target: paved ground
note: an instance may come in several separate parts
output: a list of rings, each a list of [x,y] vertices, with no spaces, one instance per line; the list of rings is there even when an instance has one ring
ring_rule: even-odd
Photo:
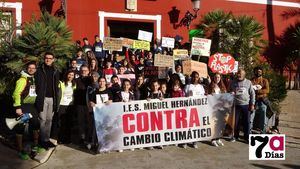
[[[224,141],[225,146],[220,148],[213,147],[204,143],[199,143],[199,149],[191,149],[193,148],[184,149],[172,146],[167,147],[162,150],[137,150],[133,152],[127,151],[120,153],[115,152],[107,154],[94,155],[74,148],[59,145],[47,163],[40,165],[36,162],[32,161],[21,161],[16,158],[16,153],[12,150],[0,144],[0,168],[10,169],[14,168],[23,169],[32,168],[32,167],[41,169],[46,168],[68,168],[72,169],[79,168],[87,168],[91,169],[95,168],[99,169],[122,168],[127,169],[132,168],[141,169],[156,168],[165,169],[191,169],[202,168],[211,169],[220,168],[225,169],[240,168],[269,168],[273,169],[290,168],[300,168],[300,101],[300,91],[289,91],[287,99],[282,104],[282,109],[280,127],[282,133],[286,134],[286,161],[248,161],[248,145],[240,142],[233,143]]]

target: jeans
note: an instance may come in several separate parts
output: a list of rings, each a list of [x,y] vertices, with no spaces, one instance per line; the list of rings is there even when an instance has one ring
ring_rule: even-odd
[[[50,137],[51,128],[52,124],[52,120],[54,112],[53,111],[53,98],[51,98],[45,97],[44,101],[43,110],[39,115],[40,119],[40,133],[41,141],[45,142],[49,141]]]
[[[265,132],[267,125],[267,119],[266,115],[267,107],[263,102],[264,101],[257,100],[259,101],[256,101],[255,107],[256,107],[255,111],[251,114],[251,128],[255,127],[253,126],[255,121],[257,121],[257,126],[254,126],[258,128],[265,133]]]
[[[250,105],[236,105],[235,108],[235,127],[234,136],[237,140],[239,136],[240,126],[241,125],[243,125],[244,139],[247,140],[248,140],[250,131],[250,111],[248,110],[249,106]]]

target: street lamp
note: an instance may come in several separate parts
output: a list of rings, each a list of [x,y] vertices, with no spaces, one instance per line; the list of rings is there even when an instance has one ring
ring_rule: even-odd
[[[196,17],[197,19],[197,14],[200,9],[200,0],[191,0],[193,7],[194,14],[193,14],[189,11],[186,12],[184,17],[181,20],[179,24],[179,26],[186,26],[189,30],[190,25],[193,19],[194,20]]]

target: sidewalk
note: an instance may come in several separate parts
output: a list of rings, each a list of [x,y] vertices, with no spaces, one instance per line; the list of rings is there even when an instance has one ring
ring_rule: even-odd
[[[205,143],[198,143],[199,148],[197,149],[190,148],[184,149],[173,146],[169,146],[161,150],[137,150],[133,152],[129,151],[125,151],[122,153],[113,152],[108,154],[103,154],[95,155],[72,148],[64,146],[58,146],[56,150],[51,157],[48,162],[35,168],[68,168],[72,169],[81,168],[101,169],[120,168],[129,169],[133,168],[154,169],[193,169],[200,168],[213,169],[218,168],[222,169],[243,168],[271,168],[275,169],[288,168],[300,168],[300,103],[300,91],[289,91],[287,99],[282,104],[282,112],[280,118],[280,132],[286,134],[286,161],[248,161],[248,145],[240,142],[230,143],[232,142],[223,141],[226,146],[217,148]],[[33,161],[23,162],[17,159],[15,152],[0,144],[0,168],[19,168],[31,168],[38,165],[37,163]]]

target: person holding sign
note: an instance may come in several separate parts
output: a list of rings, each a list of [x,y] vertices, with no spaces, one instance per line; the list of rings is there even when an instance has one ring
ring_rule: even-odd
[[[221,75],[217,73],[214,77],[212,82],[209,84],[208,93],[211,94],[217,94],[226,93],[227,91],[226,92],[226,87],[223,82]],[[223,142],[219,139],[221,138],[216,138],[211,141],[211,144],[216,147],[223,146],[224,146]]]
[[[117,96],[114,100],[114,102],[127,102],[135,100],[134,94],[131,90],[131,81],[127,79],[124,79],[122,83],[122,90],[117,92]]]
[[[204,87],[200,84],[200,77],[198,72],[194,71],[193,71],[191,75],[191,83],[187,85],[186,84],[185,91],[186,97],[197,96],[201,96],[205,95],[205,91]],[[192,144],[194,148],[198,148],[197,144],[198,143],[194,142]],[[186,146],[187,145],[184,145],[184,149]]]
[[[102,103],[108,104],[112,102],[113,98],[113,96],[110,90],[107,89],[107,83],[105,78],[104,77],[100,77],[98,80],[99,85],[99,89],[93,91],[89,93],[88,94],[89,104],[92,108],[93,107],[97,104],[104,104]]]
[[[186,97],[195,96],[201,96],[205,95],[205,90],[203,86],[203,85],[200,84],[200,77],[198,72],[194,71],[193,71],[191,75],[191,83],[187,85],[186,84],[185,91]]]

